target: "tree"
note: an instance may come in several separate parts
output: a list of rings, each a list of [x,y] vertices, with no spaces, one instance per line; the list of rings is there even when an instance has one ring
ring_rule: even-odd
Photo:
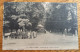
[[[17,32],[18,29],[20,25],[21,27],[20,23],[22,22],[18,22],[18,18],[19,20],[21,17],[22,21],[23,21],[25,22],[22,23],[26,24],[24,26],[27,24],[30,24],[31,22],[32,25],[30,29],[33,30],[35,30],[37,26],[39,21],[44,17],[44,8],[42,4],[41,3],[37,3],[33,2],[35,3],[31,2],[23,2],[25,3],[19,2],[5,2],[4,5],[4,21],[9,21],[10,23],[9,22],[9,27],[11,30],[12,31],[14,29],[16,29]],[[25,20],[23,19],[28,19],[29,21],[29,23],[27,23],[27,21],[24,21]],[[25,28],[28,27],[27,25]]]
[[[11,33],[13,29],[16,29],[17,30],[18,28],[17,18],[16,15],[19,15],[18,12],[16,12],[16,6],[18,4],[6,2],[4,3],[4,22],[9,21],[9,24],[8,25],[10,30],[11,29]],[[14,20],[14,17],[16,17]],[[15,6],[13,7],[13,6]],[[14,4],[15,4],[15,5]]]
[[[75,26],[71,24],[75,24],[77,20],[76,19],[76,13],[75,15],[76,9],[76,5],[72,3],[67,3],[69,4],[65,3],[51,3],[50,5],[52,6],[50,7],[48,12],[47,13],[47,17],[46,24],[45,25],[46,29],[50,31],[50,30],[53,31],[61,31],[63,34],[63,32],[65,28],[66,28],[68,32],[68,29],[72,27],[73,26]],[[69,10],[71,14],[69,17],[68,16]],[[68,19],[72,18],[71,19],[71,21]],[[71,16],[73,17],[71,18],[70,16]],[[70,22],[73,21],[75,22]]]

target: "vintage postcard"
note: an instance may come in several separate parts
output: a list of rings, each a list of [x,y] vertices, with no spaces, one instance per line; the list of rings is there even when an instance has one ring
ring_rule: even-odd
[[[2,46],[3,50],[65,50],[74,49],[78,49],[78,31],[77,16],[77,4],[75,3],[61,3],[45,2],[4,2],[4,9],[3,24],[3,44]]]

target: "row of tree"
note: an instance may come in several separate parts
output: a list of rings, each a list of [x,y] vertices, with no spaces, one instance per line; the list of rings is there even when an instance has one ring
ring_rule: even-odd
[[[77,7],[76,3],[51,3],[50,5],[52,6],[50,7],[48,12],[47,13],[47,17],[48,17],[46,21],[45,28],[46,26],[46,29],[50,31],[50,30],[53,31],[62,32],[63,33],[66,28],[68,34],[68,32],[70,32],[74,34],[75,32],[76,29],[77,31]]]
[[[11,29],[11,31],[14,29],[16,29],[16,31],[19,29],[35,30],[35,31],[39,29],[36,27],[40,24],[43,24],[44,28],[48,31],[52,31],[61,32],[63,33],[66,28],[68,33],[69,32],[74,33],[75,30],[77,30],[77,7],[76,3],[47,3],[33,2],[23,2],[25,3],[21,2],[5,2],[4,5],[4,31],[7,29]]]

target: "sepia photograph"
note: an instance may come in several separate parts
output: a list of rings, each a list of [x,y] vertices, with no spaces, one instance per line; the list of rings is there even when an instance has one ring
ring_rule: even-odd
[[[66,50],[75,49],[79,49],[78,46],[78,30],[77,15],[77,3],[61,3],[45,2],[4,2],[4,9],[3,14],[4,12],[3,19],[3,38],[2,49],[5,50]]]

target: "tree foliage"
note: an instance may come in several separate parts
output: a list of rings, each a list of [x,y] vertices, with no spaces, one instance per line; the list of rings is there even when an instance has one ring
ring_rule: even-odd
[[[45,26],[44,28],[49,31],[51,30],[52,31],[59,31],[63,32],[66,28],[67,30],[71,28],[71,30],[76,30],[77,28],[77,17],[76,19],[77,15],[77,10],[76,3],[50,3],[44,2],[46,3],[34,2],[23,2],[25,3],[21,2],[5,2],[4,5],[4,28],[8,28],[12,30],[12,29],[16,29],[16,32],[19,28],[23,28],[24,26],[25,29],[32,30],[36,30],[36,26],[37,27],[39,23],[43,23],[41,21],[45,20],[42,18],[46,18],[44,25],[45,23],[44,27]]]
[[[74,24],[77,24],[77,17],[76,19],[77,15],[76,13],[78,12],[76,12],[77,10],[76,4],[74,3],[51,3],[50,5],[52,6],[50,7],[48,12],[47,13],[48,18],[47,18],[45,26],[47,30],[50,30],[55,31],[55,30],[63,32],[66,28],[68,30],[70,28],[77,28],[77,25]]]
[[[25,26],[25,28],[29,26],[30,27],[31,26],[31,28],[30,28],[31,30],[35,30],[36,27],[37,27],[39,21],[44,17],[44,8],[43,5],[41,3],[25,2],[23,4],[22,2],[6,2],[4,3],[4,21],[9,21],[9,23],[8,23],[10,29],[18,29],[23,24],[25,24],[23,26]],[[19,19],[21,19],[20,21]],[[26,20],[28,20],[27,22]],[[4,23],[5,24],[5,23]],[[22,23],[22,24],[21,23]],[[20,25],[21,24],[21,25]],[[30,26],[29,25],[30,25]],[[32,26],[31,25],[32,25]]]

